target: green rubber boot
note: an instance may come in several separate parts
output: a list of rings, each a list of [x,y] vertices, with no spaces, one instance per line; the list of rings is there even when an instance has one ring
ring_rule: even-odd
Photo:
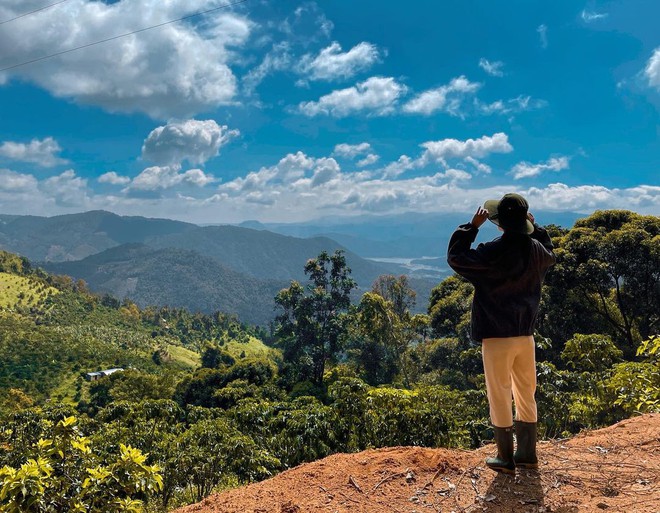
[[[514,461],[513,446],[513,426],[505,428],[494,427],[495,440],[498,452],[496,457],[492,458],[487,458],[485,462],[488,467],[495,471],[511,475],[515,475],[515,469],[516,465]]]
[[[514,421],[517,446],[514,456],[515,465],[520,468],[529,469],[538,469],[538,460],[536,452],[537,432],[537,424],[528,422],[518,421]]]

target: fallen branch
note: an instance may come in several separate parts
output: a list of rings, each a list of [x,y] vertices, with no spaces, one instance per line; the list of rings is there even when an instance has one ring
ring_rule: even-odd
[[[384,478],[378,483],[376,484],[372,490],[372,492],[373,492],[386,482],[392,479],[405,476],[409,472],[409,468],[404,471],[399,473],[393,474],[390,475]]]

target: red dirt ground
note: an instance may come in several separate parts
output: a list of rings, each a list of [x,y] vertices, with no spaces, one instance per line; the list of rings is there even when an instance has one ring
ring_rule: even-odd
[[[494,446],[490,445],[473,451],[403,447],[370,450],[355,454],[338,454],[284,472],[268,480],[208,497],[200,503],[179,509],[176,513],[303,513],[311,512],[392,513],[454,512],[529,513],[592,513],[597,512],[660,513],[660,414],[650,414],[626,420],[604,429],[582,433],[570,439],[540,442],[538,447],[540,464],[538,471],[519,470],[515,478],[492,472],[483,465],[484,457],[493,453]]]

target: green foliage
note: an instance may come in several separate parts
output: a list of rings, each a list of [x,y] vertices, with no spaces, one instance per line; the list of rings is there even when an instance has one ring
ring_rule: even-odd
[[[636,354],[643,357],[644,361],[639,363],[633,362],[628,362],[616,365],[612,376],[607,385],[609,390],[615,393],[617,397],[615,403],[620,406],[629,414],[636,413],[660,412],[660,336],[655,335],[641,343]]]
[[[561,358],[570,367],[579,372],[589,372],[602,373],[612,366],[615,362],[620,361],[623,355],[622,351],[616,347],[612,341],[610,336],[595,334],[590,335],[576,334],[571,339],[567,341],[561,354]]]
[[[458,275],[454,275],[444,280],[432,290],[429,305],[430,324],[432,329],[432,335],[437,338],[452,337],[460,340],[464,349],[468,347],[471,341],[470,332],[470,312],[474,288],[468,281]]]
[[[283,349],[283,356],[287,365],[284,369],[296,381],[309,380],[318,386],[322,384],[326,363],[335,358],[342,345],[342,339],[347,329],[348,318],[345,314],[349,307],[351,290],[356,287],[356,283],[350,276],[351,270],[347,266],[343,252],[338,250],[331,256],[322,251],[317,258],[309,260],[305,266],[305,272],[310,281],[306,288],[294,280],[289,288],[281,290],[274,300],[284,311],[277,319],[278,326],[276,332],[280,344]]]
[[[368,292],[363,295],[355,313],[351,331],[351,353],[359,371],[370,384],[392,383],[399,373],[405,386],[410,384],[409,376],[412,370],[407,351],[412,344],[420,339],[428,323],[428,318],[420,314],[412,316],[403,298],[411,296],[398,281],[394,285],[400,298],[395,297],[396,303],[375,292]]]
[[[632,356],[639,342],[660,330],[660,219],[656,216],[644,216],[627,211],[611,210],[596,212],[587,218],[577,221],[574,228],[558,240],[557,265],[549,272],[548,283],[555,288],[553,303],[547,311],[551,323],[562,324],[562,316],[573,321],[572,332],[595,333],[594,322],[598,320],[605,323],[617,343],[625,352],[628,357]],[[554,307],[566,302],[569,298],[573,312]],[[588,322],[586,327],[581,320],[581,315]]]
[[[33,448],[34,456],[17,468],[6,466],[0,469],[0,503],[2,510],[11,513],[40,513],[68,511],[93,512],[139,512],[143,510],[143,500],[162,488],[162,480],[158,472],[158,467],[146,464],[146,457],[138,450],[121,444],[118,456],[109,461],[101,461],[94,455],[88,439],[80,434],[75,417],[66,417],[53,426],[51,438],[40,439]]]

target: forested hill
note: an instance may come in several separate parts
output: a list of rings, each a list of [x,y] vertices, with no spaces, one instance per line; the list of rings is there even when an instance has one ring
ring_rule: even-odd
[[[0,248],[9,251],[23,255],[33,261],[57,261],[77,260],[121,244],[131,242],[142,242],[151,235],[178,233],[197,228],[197,225],[164,219],[153,219],[141,217],[120,216],[106,211],[92,211],[78,214],[71,214],[49,217],[0,215]]]
[[[366,289],[380,275],[397,268],[393,266],[387,266],[366,260],[349,251],[334,240],[323,237],[316,237],[305,239],[268,232],[233,226],[216,226],[167,235],[150,237],[147,241],[149,245],[160,248],[173,247],[185,249],[192,249],[201,254],[211,257],[240,272],[260,278],[277,279],[288,281],[305,279],[303,269],[307,260],[316,256],[322,251],[333,252],[338,249],[344,250],[354,279]]]
[[[157,249],[141,244],[134,243],[117,246],[79,261],[43,264],[45,268],[57,274],[64,274],[84,279],[92,290],[120,298],[129,297],[141,307],[156,305],[184,308],[209,314],[216,310],[236,315],[244,322],[255,325],[267,325],[274,317],[275,304],[273,298],[280,289],[288,285],[286,280],[260,279],[228,268],[217,260],[189,250],[170,248]]]

